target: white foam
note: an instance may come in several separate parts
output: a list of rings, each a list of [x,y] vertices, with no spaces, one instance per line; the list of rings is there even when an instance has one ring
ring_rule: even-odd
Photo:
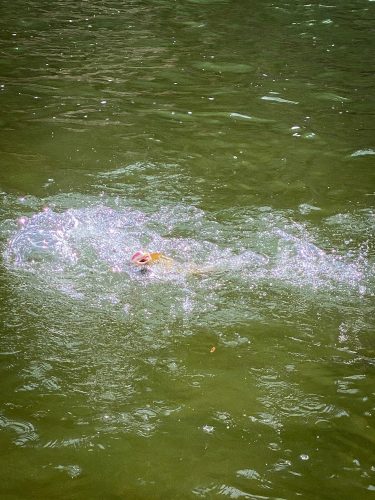
[[[211,217],[195,207],[180,205],[168,205],[153,213],[147,213],[118,203],[116,208],[100,205],[56,211],[50,209],[35,213],[25,221],[9,238],[3,258],[9,270],[26,273],[23,279],[27,283],[27,275],[33,275],[33,288],[39,281],[39,292],[44,293],[66,294],[73,300],[121,311],[124,316],[131,317],[141,311],[150,311],[155,322],[162,322],[164,317],[184,317],[193,322],[203,315],[207,323],[219,319],[223,322],[243,322],[267,313],[271,307],[281,315],[300,309],[299,300],[319,301],[319,294],[325,294],[326,300],[349,301],[373,293],[373,266],[366,255],[338,251],[334,248],[324,249],[316,242],[317,238],[306,225],[294,222],[290,215],[271,210],[253,210],[233,213],[226,211]],[[141,248],[153,251],[160,251],[174,259],[172,267],[155,265],[149,272],[142,273],[130,263],[130,256]],[[280,295],[295,295],[288,307]],[[331,218],[329,224],[337,223],[337,219]]]

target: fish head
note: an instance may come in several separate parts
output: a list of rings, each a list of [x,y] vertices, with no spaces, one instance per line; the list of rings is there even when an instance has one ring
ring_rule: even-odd
[[[131,262],[136,265],[139,266],[143,266],[151,262],[152,261],[152,257],[150,253],[148,252],[140,251],[136,251],[131,258]]]

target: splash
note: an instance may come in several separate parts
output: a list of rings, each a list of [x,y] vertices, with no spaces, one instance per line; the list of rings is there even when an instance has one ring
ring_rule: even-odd
[[[25,273],[34,277],[33,285],[42,293],[53,291],[96,306],[105,305],[119,308],[125,314],[148,311],[162,323],[164,317],[204,317],[209,323],[212,316],[226,323],[249,320],[249,315],[255,315],[270,308],[279,310],[286,307],[286,296],[290,299],[289,309],[298,309],[300,299],[318,302],[319,293],[325,295],[325,300],[332,302],[332,295],[338,301],[358,299],[372,292],[373,271],[366,255],[341,252],[333,248],[324,249],[316,243],[317,236],[305,225],[294,221],[286,215],[267,209],[248,211],[241,214],[225,212],[211,216],[192,206],[168,205],[155,212],[148,212],[124,206],[113,207],[99,205],[83,208],[73,208],[61,211],[47,209],[19,219],[19,226],[9,238],[3,258],[9,270]],[[143,273],[131,264],[130,257],[140,248],[145,248],[171,256],[174,266],[153,266],[149,272]]]

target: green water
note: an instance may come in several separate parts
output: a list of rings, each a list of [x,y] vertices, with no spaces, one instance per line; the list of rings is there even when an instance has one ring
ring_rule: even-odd
[[[139,499],[250,498],[365,499],[375,495],[374,365],[375,227],[374,81],[373,76],[375,3],[371,0],[334,1],[323,3],[212,0],[168,1],[14,1],[0,6],[0,242],[1,246],[0,423],[0,499]],[[128,260],[140,248],[164,252],[175,260],[171,267],[157,266],[142,274]]]

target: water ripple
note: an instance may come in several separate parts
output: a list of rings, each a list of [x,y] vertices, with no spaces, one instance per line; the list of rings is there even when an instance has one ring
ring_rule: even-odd
[[[39,438],[35,428],[32,423],[24,421],[15,420],[7,417],[3,415],[0,415],[0,428],[12,431],[15,435],[14,441],[15,445],[20,446],[26,446],[33,442],[38,440]]]

